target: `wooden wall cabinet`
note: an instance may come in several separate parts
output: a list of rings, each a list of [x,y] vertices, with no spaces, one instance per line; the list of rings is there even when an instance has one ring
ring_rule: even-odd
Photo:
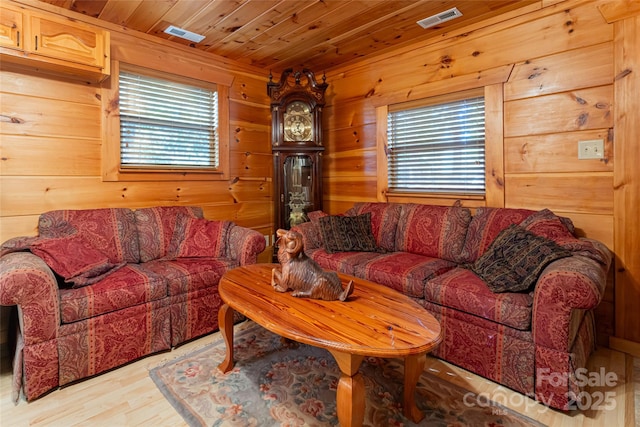
[[[1,7],[0,10],[0,47],[4,47],[16,49],[21,49],[24,44],[21,39],[24,35],[23,24],[23,16],[22,12]]]
[[[82,79],[88,79],[94,82],[100,82],[110,75],[110,41],[109,32],[101,29],[77,22],[53,17],[33,11],[3,6],[0,9],[0,58],[3,63],[17,64],[28,67]]]

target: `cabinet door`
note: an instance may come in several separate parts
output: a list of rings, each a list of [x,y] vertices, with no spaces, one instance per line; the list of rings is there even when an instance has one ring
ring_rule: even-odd
[[[31,18],[31,35],[32,51],[38,54],[67,61],[103,68],[105,64],[105,58],[104,45],[105,35],[103,31],[97,28],[91,28],[73,22],[53,20],[47,17],[42,17],[34,14]]]
[[[20,12],[4,8],[0,8],[0,46],[10,48],[23,49],[23,43],[21,39],[24,35],[23,26],[23,14]]]

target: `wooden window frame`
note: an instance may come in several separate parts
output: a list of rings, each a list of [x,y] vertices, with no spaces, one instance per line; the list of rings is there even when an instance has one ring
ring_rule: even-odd
[[[179,82],[193,84],[195,79],[135,65],[113,60],[111,67],[111,77],[103,87],[102,99],[103,119],[102,181],[174,181],[197,180],[222,181],[229,179],[229,86],[214,82],[218,95],[218,113],[219,135],[218,153],[219,163],[217,170],[195,168],[191,169],[153,168],[138,169],[121,166],[120,147],[120,124],[118,100],[119,96],[118,78],[121,67],[129,71],[136,72]]]
[[[391,114],[404,111],[443,105],[467,100],[477,98],[482,98],[483,106],[484,111],[484,92],[483,88],[477,88],[464,91],[426,98],[417,100],[394,104],[388,106],[388,112]],[[474,198],[483,199],[486,191],[486,177],[483,176],[484,181],[482,192],[462,191],[440,191],[418,190],[413,191],[401,190],[389,190],[390,194],[407,194],[413,195],[417,194],[431,197],[436,196],[462,198]],[[432,182],[428,182],[426,186],[432,186]],[[484,160],[484,152],[481,160]],[[487,115],[483,112],[483,117]],[[388,125],[388,115],[387,117],[387,127]],[[485,127],[483,122],[483,131]],[[483,141],[483,150],[485,145]]]
[[[385,102],[378,102],[376,108],[377,169],[378,173],[377,182],[378,201],[391,202],[409,202],[418,199],[429,199],[429,203],[447,205],[451,204],[456,200],[463,200],[467,206],[477,207],[482,206],[504,207],[504,156],[503,152],[504,142],[503,124],[504,120],[503,107],[503,82],[507,80],[496,76],[497,82],[488,82],[484,85],[470,82],[466,84],[456,85],[457,93],[449,93],[444,85],[436,84],[433,90],[423,90],[424,99],[415,97],[409,100],[398,97],[389,97],[384,99]],[[387,120],[390,106],[397,104],[421,103],[426,106],[433,101],[437,103],[447,99],[460,99],[460,92],[483,91],[485,102],[485,195],[446,194],[417,192],[413,193],[395,193],[388,190],[387,156],[388,150],[387,141]]]

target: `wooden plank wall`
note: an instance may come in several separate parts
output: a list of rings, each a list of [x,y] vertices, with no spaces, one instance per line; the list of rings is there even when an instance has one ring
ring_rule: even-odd
[[[109,141],[102,141],[102,90],[100,86],[51,76],[30,70],[12,69],[6,64],[1,71],[0,103],[2,107],[0,126],[2,157],[0,173],[1,196],[0,242],[15,236],[35,234],[38,214],[53,209],[77,209],[101,207],[123,207],[136,208],[160,205],[203,205],[207,217],[213,219],[229,219],[268,235],[272,233],[271,202],[271,185],[270,114],[266,92],[267,72],[231,63],[227,60],[187,48],[156,43],[149,36],[126,33],[112,33],[112,57],[116,60],[152,52],[155,59],[145,63],[150,69],[162,63],[174,64],[175,72],[205,79],[213,72],[233,78],[229,94],[230,179],[226,181],[185,180],[140,182],[103,182],[101,176],[101,146]]]
[[[601,9],[608,22],[613,23],[615,31],[614,73],[615,77],[614,87],[616,103],[615,118],[614,155],[618,162],[614,172],[615,251],[617,263],[615,272],[616,278],[616,337],[611,339],[612,347],[640,357],[640,313],[637,306],[640,301],[640,228],[638,224],[640,201],[640,169],[638,165],[640,156],[640,3],[628,1],[608,2]]]
[[[447,88],[447,80],[457,83],[467,76],[478,79],[499,67],[512,66],[512,70],[503,87],[504,137],[496,139],[501,146],[491,148],[503,153],[503,177],[487,186],[491,205],[535,209],[548,208],[573,220],[581,235],[600,240],[613,250],[613,173],[615,165],[613,154],[613,26],[606,23],[597,7],[600,2],[569,0],[545,7],[542,3],[519,14],[514,12],[510,19],[487,26],[481,24],[452,33],[443,38],[379,56],[375,61],[359,62],[328,71],[327,153],[325,157],[324,206],[329,213],[343,212],[357,200],[384,200],[382,189],[376,187],[376,107],[388,99],[413,99],[416,92],[429,93],[431,88]],[[598,309],[599,342],[606,343],[614,328],[614,290],[612,273],[604,301]],[[605,158],[601,160],[577,160],[578,140],[603,139],[605,143]],[[414,202],[440,204],[454,202],[446,199],[408,199]],[[478,206],[478,200],[465,200],[467,206]]]
[[[109,141],[102,141],[102,90],[99,86],[43,74],[32,70],[10,69],[4,63],[0,75],[2,83],[0,90],[0,158],[0,242],[18,236],[37,234],[37,217],[47,210],[111,207],[139,208],[160,205],[196,205],[204,207],[205,217],[212,219],[229,219],[267,235],[272,235],[270,113],[266,85],[269,75],[261,70],[235,64],[227,60],[187,48],[155,43],[150,36],[144,37],[118,31],[118,27],[108,27],[112,34],[112,58],[154,52],[155,61],[174,65],[176,71],[188,72],[192,77],[207,76],[214,72],[234,79],[229,92],[230,179],[225,181],[195,181],[103,182],[101,176],[101,146]],[[2,310],[2,325],[6,329],[7,311]],[[6,340],[6,330],[2,330],[1,342]],[[152,60],[147,66],[155,66]]]

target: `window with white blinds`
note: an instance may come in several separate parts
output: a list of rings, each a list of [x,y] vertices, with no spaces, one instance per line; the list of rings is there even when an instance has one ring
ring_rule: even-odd
[[[444,193],[470,195],[483,195],[485,191],[485,114],[484,97],[480,96],[465,99],[407,109],[390,109],[387,126],[388,148],[388,184],[390,192],[433,193]]]
[[[120,164],[124,168],[181,169],[200,169],[215,170],[219,165],[218,106],[218,98],[216,88],[207,88],[121,70],[119,74],[120,142]]]

